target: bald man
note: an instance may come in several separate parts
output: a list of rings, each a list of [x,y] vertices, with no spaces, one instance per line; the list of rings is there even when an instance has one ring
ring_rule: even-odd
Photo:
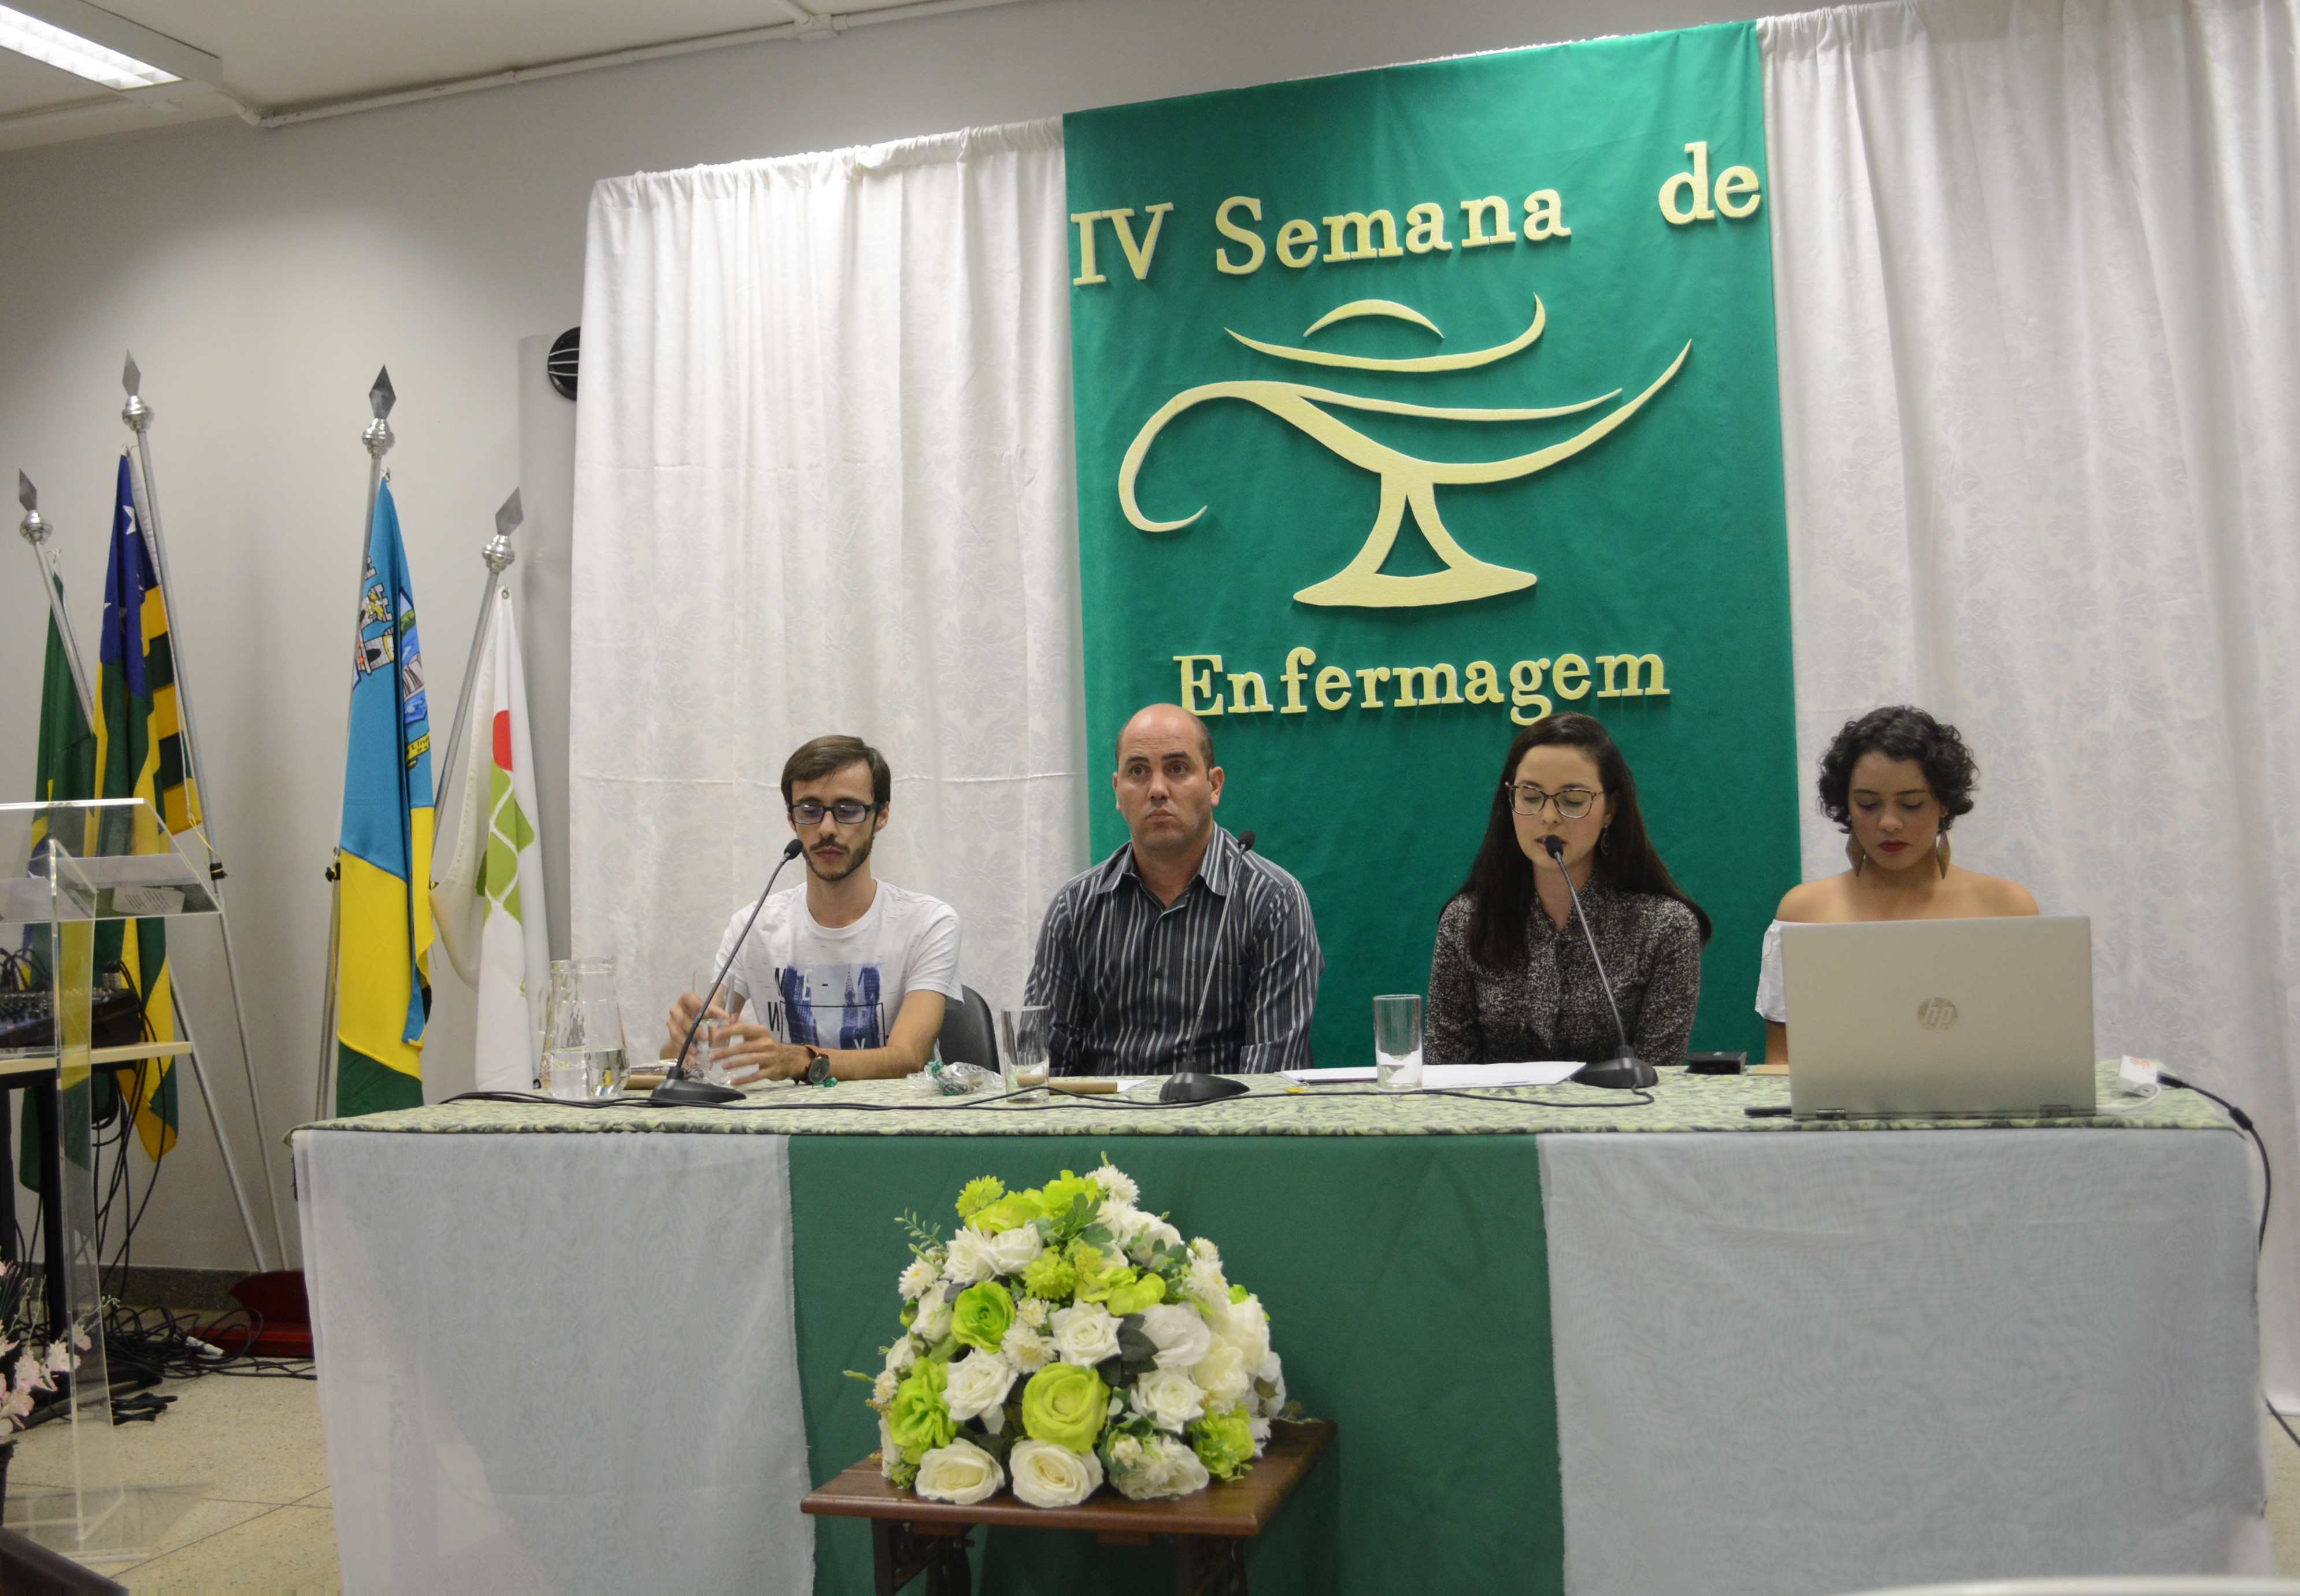
[[[1176,705],[1145,707],[1128,722],[1117,740],[1113,797],[1129,828],[1129,842],[1060,890],[1044,918],[1026,1000],[1053,1007],[1052,1065],[1057,1074],[1147,1075],[1189,1070],[1246,1074],[1311,1066],[1310,1030],[1322,962],[1310,907],[1298,882],[1278,865],[1248,852],[1214,820],[1224,780],[1204,723]]]

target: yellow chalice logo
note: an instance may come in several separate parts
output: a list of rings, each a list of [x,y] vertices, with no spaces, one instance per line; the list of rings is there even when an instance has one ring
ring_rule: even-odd
[[[1437,506],[1437,485],[1504,481],[1538,472],[1578,454],[1624,423],[1676,375],[1689,353],[1689,341],[1665,372],[1640,394],[1563,441],[1525,454],[1492,461],[1456,463],[1421,459],[1375,440],[1338,419],[1322,406],[1474,422],[1537,420],[1585,413],[1621,397],[1621,389],[1560,407],[1480,408],[1423,405],[1347,394],[1296,382],[1255,380],[1213,382],[1188,389],[1171,398],[1145,423],[1124,455],[1117,487],[1129,522],[1146,533],[1187,528],[1205,513],[1204,506],[1183,519],[1154,522],[1141,511],[1136,495],[1137,476],[1154,441],[1170,420],[1200,403],[1224,398],[1244,399],[1291,423],[1350,463],[1379,476],[1381,494],[1376,520],[1358,554],[1342,571],[1293,595],[1311,605],[1402,607],[1457,603],[1533,586],[1535,574],[1477,559],[1463,549],[1445,527]],[[1531,346],[1545,330],[1546,312],[1538,296],[1530,325],[1511,341],[1478,351],[1404,358],[1378,358],[1266,343],[1228,330],[1241,344],[1278,358],[1326,367],[1421,373],[1466,370],[1502,360]],[[1417,529],[1446,569],[1426,574],[1403,577],[1381,573],[1409,506]],[[1304,330],[1305,339],[1339,321],[1380,315],[1415,323],[1443,338],[1441,330],[1423,314],[1393,300],[1364,299],[1340,305]]]

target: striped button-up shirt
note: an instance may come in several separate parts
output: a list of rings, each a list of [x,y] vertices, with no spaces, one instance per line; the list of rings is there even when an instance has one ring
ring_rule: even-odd
[[[1053,1007],[1051,1064],[1056,1074],[1147,1075],[1187,1070],[1247,1074],[1311,1066],[1310,1028],[1323,962],[1307,898],[1298,882],[1280,867],[1245,850],[1217,824],[1197,874],[1171,907],[1159,902],[1138,873],[1130,843],[1061,889],[1045,916],[1027,989],[1027,1002]]]

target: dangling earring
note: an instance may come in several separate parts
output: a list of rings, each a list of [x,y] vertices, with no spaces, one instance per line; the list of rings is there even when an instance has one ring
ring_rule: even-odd
[[[1846,852],[1854,874],[1857,877],[1863,872],[1867,860],[1867,855],[1856,838],[1848,837],[1846,846]]]
[[[1602,855],[1611,856],[1611,823],[1609,823],[1602,829],[1597,851]]]
[[[1937,835],[1935,852],[1941,879],[1945,880],[1948,873],[1952,852],[1950,841],[1946,829],[1943,828]]]

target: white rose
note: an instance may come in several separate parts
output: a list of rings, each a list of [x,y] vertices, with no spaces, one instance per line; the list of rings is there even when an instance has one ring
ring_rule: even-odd
[[[1256,1296],[1249,1295],[1241,1301],[1223,1304],[1219,1309],[1210,1309],[1206,1316],[1216,1336],[1238,1349],[1249,1371],[1257,1369],[1271,1352],[1269,1324],[1266,1313]]]
[[[1049,1338],[1020,1324],[1009,1327],[1002,1341],[1002,1350],[1023,1375],[1034,1374],[1054,1359],[1054,1347]]]
[[[1160,1249],[1182,1249],[1185,1241],[1180,1233],[1169,1223],[1154,1216],[1149,1216],[1146,1224],[1136,1238],[1132,1249],[1138,1262],[1146,1262]]]
[[[1249,1431],[1255,1443],[1255,1456],[1260,1457],[1266,1446],[1271,1433],[1271,1424],[1267,1417],[1254,1417],[1249,1420]]]
[[[992,1250],[992,1238],[971,1225],[961,1229],[951,1240],[944,1269],[945,1277],[962,1286],[971,1284],[990,1277],[998,1272]]]
[[[948,1366],[944,1400],[954,1418],[962,1421],[993,1414],[996,1419],[1004,1416],[997,1412],[1016,1376],[1016,1367],[1003,1356],[977,1349]],[[985,1421],[994,1434],[997,1432],[997,1422]]]
[[[938,1286],[921,1301],[919,1311],[912,1327],[914,1334],[929,1346],[940,1341],[949,1330],[952,1316],[951,1304]]]
[[[971,1441],[960,1437],[946,1447],[928,1450],[922,1455],[913,1489],[919,1497],[968,1506],[980,1501],[997,1491],[1004,1483],[1003,1470],[996,1458]]]
[[[998,1274],[1017,1274],[1044,1251],[1044,1242],[1035,1226],[1026,1224],[1015,1227],[989,1237],[988,1244],[988,1255]]]
[[[905,1369],[915,1360],[917,1345],[908,1334],[900,1338],[887,1351],[884,1367],[888,1372],[899,1373]]]
[[[1265,1416],[1281,1416],[1287,1402],[1287,1390],[1281,1362],[1273,1351],[1264,1360],[1255,1375],[1255,1391],[1260,1400],[1260,1410]]]
[[[1064,1362],[1091,1366],[1118,1353],[1117,1323],[1101,1303],[1087,1303],[1058,1310],[1051,1316],[1054,1346]]]
[[[1251,1377],[1242,1355],[1233,1344],[1218,1341],[1203,1359],[1190,1369],[1190,1376],[1205,1393],[1210,1408],[1226,1408],[1241,1402],[1251,1391]]]
[[[1189,1421],[1204,1416],[1204,1391],[1189,1376],[1179,1368],[1158,1367],[1144,1373],[1129,1394],[1135,1410],[1150,1417],[1158,1428],[1179,1433]]]
[[[1159,1349],[1156,1359],[1159,1367],[1188,1369],[1204,1357],[1213,1342],[1211,1329],[1197,1309],[1187,1305],[1162,1303],[1145,1311],[1141,1328],[1145,1335]]]
[[[1049,1305],[1045,1299],[1034,1297],[1024,1297],[1017,1308],[1017,1317],[1021,1324],[1034,1330],[1045,1328],[1049,1312]]]
[[[1171,1437],[1158,1436],[1143,1444],[1141,1462],[1134,1467],[1112,1474],[1112,1483],[1121,1493],[1135,1500],[1179,1496],[1205,1487],[1211,1482],[1207,1470],[1187,1444]]]
[[[936,1266],[922,1258],[915,1258],[902,1272],[898,1281],[898,1290],[904,1300],[916,1300],[933,1284],[938,1276]]]
[[[1139,1199],[1139,1186],[1133,1179],[1105,1162],[1103,1166],[1092,1172],[1089,1177],[1096,1182],[1110,1196],[1128,1204],[1135,1203]]]
[[[1014,1494],[1027,1504],[1042,1508],[1068,1507],[1082,1501],[1103,1483],[1103,1470],[1099,1458],[1092,1453],[1081,1454],[1053,1442],[1027,1439],[1015,1444],[1008,1458]]]

